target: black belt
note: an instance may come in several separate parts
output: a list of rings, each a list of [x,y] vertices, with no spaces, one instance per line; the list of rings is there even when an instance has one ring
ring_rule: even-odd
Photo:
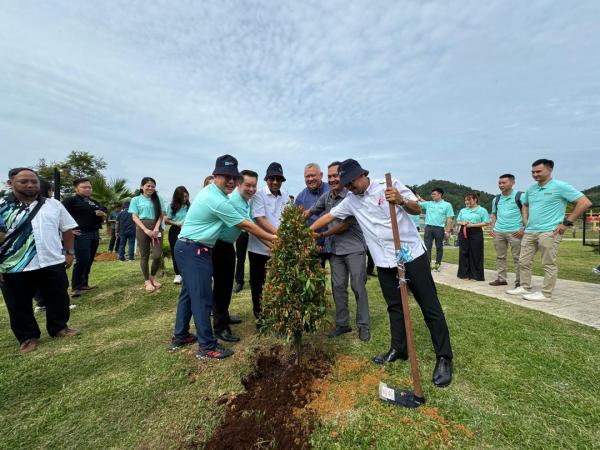
[[[205,247],[212,250],[209,246],[201,242],[192,240],[191,239],[183,238],[180,237],[177,239],[185,243],[192,244],[200,246]]]

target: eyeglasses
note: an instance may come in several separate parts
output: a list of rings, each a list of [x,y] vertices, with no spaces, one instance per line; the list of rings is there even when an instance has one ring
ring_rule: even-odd
[[[237,180],[238,178],[237,176],[229,175],[222,175],[225,179],[226,181]]]

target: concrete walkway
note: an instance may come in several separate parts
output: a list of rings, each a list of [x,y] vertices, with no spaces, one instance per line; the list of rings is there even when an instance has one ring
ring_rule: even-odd
[[[497,271],[485,270],[485,282],[470,281],[460,279],[456,277],[458,266],[455,264],[443,263],[440,272],[432,272],[434,280],[438,283],[499,299],[528,308],[537,310],[596,328],[600,330],[600,284],[563,280],[559,279],[556,284],[552,299],[547,301],[527,301],[518,296],[509,295],[504,292],[514,287],[515,273],[508,273],[508,286],[492,287],[488,283],[496,279]],[[543,277],[533,275],[532,279],[533,291],[541,289]]]

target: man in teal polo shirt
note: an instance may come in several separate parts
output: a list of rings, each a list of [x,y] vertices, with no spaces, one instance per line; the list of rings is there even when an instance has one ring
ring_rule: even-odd
[[[499,177],[498,185],[500,189],[501,193],[492,200],[490,234],[493,238],[497,257],[496,256],[498,274],[497,279],[488,283],[492,286],[500,286],[507,285],[507,253],[508,247],[510,244],[516,275],[515,288],[520,286],[519,258],[521,246],[521,242],[524,232],[525,225],[523,220],[522,211],[522,199],[523,193],[514,190],[515,178],[513,174],[504,174]]]
[[[552,178],[554,161],[546,159],[538,159],[532,165],[532,177],[537,183],[533,185],[526,191],[523,203],[523,214],[526,225],[521,247],[520,258],[520,276],[521,286],[506,292],[512,295],[521,295],[526,300],[547,300],[551,298],[558,274],[556,259],[560,242],[566,228],[571,226],[591,205],[590,200],[582,193],[569,184]],[[531,285],[531,270],[533,258],[538,249],[540,250],[544,272],[544,278],[541,291],[530,293]],[[568,202],[576,204],[573,210],[565,219],[566,206]]]
[[[232,355],[233,351],[218,345],[211,326],[210,317],[213,302],[212,279],[213,271],[212,250],[220,235],[227,227],[236,226],[268,242],[272,242],[276,236],[261,229],[237,211],[228,196],[234,189],[239,175],[236,159],[228,154],[217,158],[213,182],[200,191],[190,207],[175,247],[175,257],[183,279],[181,291],[178,302],[174,333],[171,348],[175,349],[183,345],[190,344],[197,339],[199,346],[199,351],[196,356],[200,359],[222,359]],[[197,333],[196,338],[189,334],[189,321],[193,315]]]
[[[430,265],[431,264],[432,254],[432,244],[435,239],[436,251],[436,260],[432,270],[438,271],[441,265],[443,254],[443,246],[444,238],[452,233],[452,222],[454,215],[453,209],[451,204],[443,199],[444,192],[442,188],[434,188],[431,192],[432,201],[425,201],[418,195],[419,204],[426,213],[425,218],[425,224],[424,241],[427,251]]]
[[[230,324],[242,322],[240,320],[232,321],[229,310],[233,288],[236,260],[236,255],[234,244],[241,233],[241,229],[237,226],[229,226],[224,228],[213,248],[212,258],[213,264],[213,326],[215,335],[221,340],[229,342],[238,342],[240,338],[232,334]],[[256,192],[258,174],[250,170],[243,170],[238,185],[229,198],[232,205],[245,219],[251,221],[249,203]]]

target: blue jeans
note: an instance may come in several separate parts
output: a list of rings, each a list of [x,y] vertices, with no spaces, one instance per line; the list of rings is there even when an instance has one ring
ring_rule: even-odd
[[[213,333],[210,317],[213,302],[212,281],[213,270],[211,249],[203,245],[177,240],[174,250],[176,261],[182,277],[182,286],[178,301],[175,324],[174,336],[178,339],[185,339],[189,334],[189,322],[193,315],[196,328],[198,342],[201,349],[215,349],[217,341]]]
[[[125,260],[125,249],[126,243],[128,246],[128,259],[133,261],[134,257],[135,243],[136,235],[134,234],[128,235],[120,234],[119,241],[119,260]]]
[[[75,257],[75,262],[72,273],[72,289],[78,290],[89,285],[89,275],[99,243],[99,235],[98,231],[93,231],[91,232],[81,232],[81,234],[75,237],[74,245]]]

